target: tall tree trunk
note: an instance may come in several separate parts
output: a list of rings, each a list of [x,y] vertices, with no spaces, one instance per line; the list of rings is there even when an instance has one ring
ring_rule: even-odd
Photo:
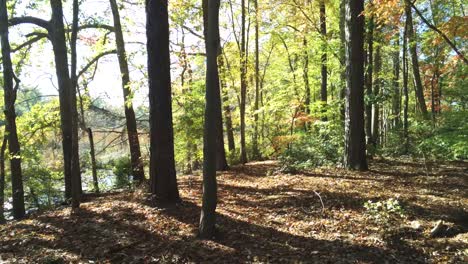
[[[240,70],[241,74],[240,79],[241,84],[240,109],[240,139],[241,143],[240,150],[240,162],[244,164],[247,162],[246,142],[245,135],[245,116],[246,104],[247,82],[247,67],[246,44],[246,13],[245,0],[241,0],[241,35],[240,66]]]
[[[21,154],[17,131],[15,105],[16,98],[19,85],[19,81],[14,75],[11,58],[11,50],[9,41],[8,26],[8,18],[6,0],[0,0],[0,31],[2,60],[3,66],[4,90],[4,110],[6,125],[5,133],[8,138],[8,148],[10,156],[11,182],[12,186],[13,206],[13,218],[18,219],[23,218],[25,214],[24,195],[21,162]],[[16,86],[13,85],[13,78],[15,78]]]
[[[366,158],[366,148],[364,128],[364,53],[363,45],[364,43],[364,18],[362,15],[364,8],[364,0],[346,0],[346,49],[346,82],[347,80],[345,115],[345,154],[344,163],[346,168],[357,170],[368,170]]]
[[[419,108],[422,114],[425,119],[429,118],[424,96],[424,89],[422,83],[420,72],[419,65],[416,40],[413,25],[411,6],[405,0],[405,10],[407,22],[407,34],[409,45],[409,49],[411,56],[412,65],[415,84],[415,93]]]
[[[382,46],[378,45],[376,50],[375,61],[375,73],[376,75],[374,87],[374,91],[373,94],[376,99],[379,95],[382,83],[382,79],[380,75],[382,66],[381,47]],[[380,132],[379,130],[380,126],[380,107],[379,102],[375,102],[373,105],[373,115],[372,126],[373,124],[372,133],[372,142],[375,148],[379,144]]]
[[[231,107],[229,104],[229,97],[227,89],[227,85],[226,78],[227,72],[226,68],[224,64],[224,56],[219,56],[218,59],[220,75],[220,83],[223,96],[223,104],[225,119],[226,132],[228,141],[228,148],[230,152],[234,151],[235,149],[235,144],[234,137],[232,120],[231,111]]]
[[[205,112],[204,139],[204,153],[203,176],[203,189],[202,208],[200,220],[199,231],[199,237],[211,239],[215,234],[215,229],[217,198],[217,192],[216,169],[215,165],[216,157],[216,131],[218,127],[216,123],[216,115],[217,93],[219,93],[219,78],[217,61],[219,42],[219,12],[220,0],[208,0],[208,8],[204,10],[207,18],[206,50],[207,58],[206,83],[206,92],[205,97],[206,101]]]
[[[71,197],[72,201],[72,207],[75,208],[79,207],[81,192],[81,177],[79,163],[79,156],[77,116],[76,97],[76,91],[72,85],[68,68],[67,50],[65,36],[62,2],[61,0],[50,0],[52,12],[51,27],[50,26],[49,33],[53,47],[54,53],[56,71],[59,89],[60,108],[61,118],[62,142],[64,157],[65,183],[67,198]]]
[[[216,123],[217,127],[216,132],[217,132],[216,137],[217,142],[216,146],[217,150],[216,161],[216,167],[217,171],[224,171],[230,169],[227,163],[224,145],[223,127],[222,110],[222,103],[221,98],[220,85],[218,81],[217,88],[217,92],[214,94],[215,98],[215,105]],[[208,45],[208,38],[207,34],[208,30],[208,11],[207,13],[208,5],[208,0],[203,0],[203,9],[204,27],[205,45]],[[217,56],[221,56],[221,49],[220,42],[218,42]],[[219,74],[218,79],[219,81]]]
[[[5,194],[5,174],[6,176],[5,167],[5,155],[7,144],[7,131],[5,130],[1,147],[0,152],[0,224],[6,223],[4,210]]]
[[[259,108],[260,87],[259,62],[260,64],[259,57],[259,15],[258,0],[254,0],[255,18],[255,91],[254,114],[254,132],[252,144],[253,158],[255,159],[259,159],[261,155],[259,149],[258,145],[259,129],[258,130],[259,116],[258,112]]]
[[[408,57],[407,59],[408,40],[407,36],[408,30],[408,20],[406,20],[405,24],[403,42],[403,84],[404,103],[403,112],[403,129],[404,149],[404,153],[408,155],[409,149],[409,136],[408,131],[409,127],[408,118],[409,98],[408,89],[408,76],[409,72],[408,67]]]
[[[177,183],[174,156],[174,144],[172,114],[172,105],[170,68],[169,35],[168,0],[146,0],[146,14],[147,22],[146,27],[148,59],[149,93],[150,109],[150,190],[158,202],[167,203],[174,203],[180,200]]]
[[[395,43],[398,49],[394,52],[393,57],[393,70],[394,68],[393,77],[393,83],[394,91],[392,108],[393,120],[393,126],[395,127],[399,127],[400,125],[401,119],[400,121],[401,104],[400,83],[399,84],[400,70],[400,44],[399,40],[400,36],[401,35],[397,34]]]
[[[373,88],[373,68],[374,64],[373,55],[374,33],[374,18],[375,17],[371,16],[368,23],[367,46],[367,62],[366,81],[366,94],[368,99],[372,98]],[[372,103],[370,100],[365,105],[366,120],[365,124],[366,138],[367,145],[372,143]]]
[[[136,183],[141,183],[144,179],[144,172],[143,163],[141,159],[141,154],[136,119],[131,96],[131,87],[128,63],[126,53],[120,17],[119,10],[116,0],[110,0],[110,4],[113,16],[114,25],[116,42],[117,52],[121,75],[124,101],[124,106],[128,139],[129,141],[130,153],[132,168],[132,174]]]
[[[328,70],[327,69],[327,57],[326,42],[325,45],[322,45],[321,69],[321,100],[325,106],[327,102],[327,74]],[[327,41],[327,36],[326,15],[326,11],[325,0],[321,0],[320,3],[320,32],[324,41]],[[321,119],[326,120],[327,120],[326,116],[325,116]]]
[[[345,64],[346,50],[345,52],[346,46],[346,39],[345,35],[346,35],[345,29],[346,19],[346,0],[340,0],[339,12],[340,38],[340,62],[341,66],[340,75],[340,88],[339,95],[341,102],[345,102],[346,84],[346,69]],[[344,121],[345,117],[345,103],[340,104],[340,120]],[[344,124],[344,122],[341,123]]]
[[[305,113],[308,115],[310,115],[311,96],[310,92],[309,69],[309,62],[308,43],[307,39],[308,31],[306,27],[305,33],[303,37],[303,64],[304,62],[303,69],[303,77],[304,81],[305,97],[304,103]],[[306,121],[305,126],[306,131],[309,130],[309,123],[307,122]]]

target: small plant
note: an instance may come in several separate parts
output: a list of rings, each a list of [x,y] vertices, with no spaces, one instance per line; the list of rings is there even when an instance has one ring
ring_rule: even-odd
[[[379,224],[387,226],[405,217],[405,212],[403,208],[398,200],[394,198],[390,198],[386,200],[374,202],[370,200],[364,203],[364,208],[366,209],[366,213],[369,215],[372,220]]]

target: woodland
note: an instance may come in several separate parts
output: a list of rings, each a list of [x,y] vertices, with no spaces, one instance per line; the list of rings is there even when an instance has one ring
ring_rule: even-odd
[[[27,0],[0,0],[0,107],[4,110],[0,115],[0,263],[468,263],[468,29],[467,2],[461,0]]]

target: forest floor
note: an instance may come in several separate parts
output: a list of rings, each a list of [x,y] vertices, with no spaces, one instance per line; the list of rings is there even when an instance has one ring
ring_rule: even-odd
[[[218,234],[213,241],[197,239],[196,235],[200,212],[201,188],[201,176],[179,176],[179,184],[182,202],[173,208],[155,208],[145,201],[141,192],[119,192],[87,197],[79,212],[72,214],[66,207],[35,214],[24,220],[10,223],[0,227],[0,262],[29,263],[148,263],[152,262],[165,263],[468,263],[468,163],[421,164],[416,162],[376,160],[371,163],[369,172],[350,172],[340,169],[323,168],[293,175],[277,173],[278,164],[273,161],[255,162],[235,167],[231,171],[219,174]],[[379,223],[372,219],[363,206],[366,201],[384,201],[390,198],[396,198],[404,210],[404,217],[398,217],[385,223]],[[430,232],[439,220],[443,220],[444,226],[438,236],[431,237]]]

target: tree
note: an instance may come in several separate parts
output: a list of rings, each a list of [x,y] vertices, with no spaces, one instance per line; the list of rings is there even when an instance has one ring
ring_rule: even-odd
[[[23,218],[25,214],[24,195],[21,162],[21,151],[17,133],[16,118],[15,104],[17,93],[19,86],[19,80],[15,77],[10,54],[11,50],[9,40],[8,21],[8,17],[6,0],[0,0],[0,30],[2,61],[3,65],[4,93],[4,111],[6,122],[5,136],[8,138],[8,145],[10,164],[13,202],[13,218],[18,219]],[[2,194],[2,207],[3,209],[3,191]],[[16,83],[14,88],[13,82],[14,78]],[[5,140],[3,145],[5,145]]]
[[[119,63],[122,81],[122,87],[124,99],[124,109],[126,121],[127,133],[129,142],[131,162],[132,164],[132,173],[135,182],[139,183],[144,180],[144,173],[143,164],[141,158],[141,154],[136,119],[131,97],[131,87],[129,70],[122,29],[120,18],[119,9],[116,0],[110,0],[110,4],[113,16],[114,25],[118,60]]]
[[[207,8],[204,9],[204,16],[207,17],[206,44],[206,50],[207,58],[206,63],[207,67],[206,74],[206,88],[205,97],[206,101],[205,110],[204,133],[204,143],[203,182],[203,189],[202,208],[199,229],[199,234],[201,238],[211,238],[215,235],[215,230],[217,195],[216,166],[215,168],[216,154],[216,131],[218,127],[216,123],[216,106],[218,98],[219,88],[219,76],[217,59],[218,55],[219,39],[219,14],[220,0],[207,0]]]
[[[346,35],[346,53],[345,57],[346,63],[346,80],[347,84],[346,88],[345,121],[345,153],[344,164],[348,169],[359,170],[367,170],[366,151],[364,127],[364,62],[363,64],[364,54],[363,46],[364,38],[364,18],[362,15],[364,8],[364,0],[346,0],[346,21],[345,25]]]
[[[372,14],[367,24],[368,29],[367,36],[367,53],[366,60],[367,58],[365,82],[366,88],[366,95],[368,99],[365,105],[365,116],[366,120],[365,125],[366,139],[366,143],[368,144],[372,143],[372,101],[371,101],[373,90],[373,71],[374,61],[373,57],[374,37],[374,17]]]
[[[322,53],[321,62],[321,100],[325,106],[326,102],[327,104],[327,77],[328,73],[327,66],[327,56],[326,45],[323,45],[322,49],[323,49]],[[324,41],[327,41],[327,32],[326,15],[326,11],[325,0],[321,0],[320,3],[320,32]],[[326,120],[326,118],[323,119]]]
[[[424,89],[422,83],[419,64],[416,39],[413,26],[411,7],[406,0],[405,1],[405,11],[407,22],[407,33],[409,48],[409,52],[410,52],[413,71],[414,80],[415,84],[415,93],[419,108],[422,114],[425,119],[429,118],[424,96]]]
[[[215,107],[216,121],[215,119],[216,125],[216,133],[217,131],[216,138],[217,142],[216,147],[217,151],[216,160],[216,167],[217,171],[226,171],[229,167],[227,163],[224,145],[223,127],[222,110],[222,105],[220,87],[220,83],[218,80],[217,84],[216,91],[214,91],[215,101]],[[208,11],[207,13],[208,5],[208,0],[203,0],[203,12],[204,28],[205,46],[209,45],[208,42]],[[220,56],[221,54],[221,48],[220,43],[218,37],[218,44],[217,55]],[[219,74],[218,79],[219,81]]]
[[[79,160],[78,129],[76,99],[76,91],[72,84],[68,67],[68,58],[63,19],[62,0],[51,0],[50,5],[52,12],[52,17],[50,21],[46,21],[42,19],[30,16],[13,18],[8,22],[12,26],[23,24],[32,24],[47,30],[48,34],[40,34],[39,37],[43,38],[48,36],[52,44],[54,55],[55,67],[59,90],[60,110],[62,137],[62,144],[64,164],[65,198],[72,199],[72,207],[78,207],[81,193],[81,178]]]
[[[254,119],[254,133],[252,141],[253,158],[256,159],[260,158],[260,153],[258,145],[258,138],[259,134],[258,127],[259,115],[258,115],[260,95],[260,86],[259,63],[259,15],[258,0],[254,0],[255,20],[255,86]]]
[[[0,150],[0,224],[2,224],[6,222],[6,220],[4,215],[5,189],[5,173],[6,175],[5,168],[5,155],[7,144],[7,138],[6,133],[4,133],[3,138],[2,144]]]
[[[167,203],[174,203],[179,201],[179,195],[176,176],[174,153],[174,144],[172,114],[172,105],[170,67],[169,38],[168,0],[146,0],[146,15],[147,21],[146,26],[148,61],[149,96],[150,108],[150,190],[158,202]]]
[[[247,59],[246,34],[246,13],[245,0],[241,0],[241,32],[240,55],[240,70],[241,74],[240,79],[241,84],[240,95],[240,142],[241,140],[240,149],[240,162],[244,164],[247,162],[246,142],[245,133],[245,128],[246,124],[245,119],[246,101],[247,93]]]

